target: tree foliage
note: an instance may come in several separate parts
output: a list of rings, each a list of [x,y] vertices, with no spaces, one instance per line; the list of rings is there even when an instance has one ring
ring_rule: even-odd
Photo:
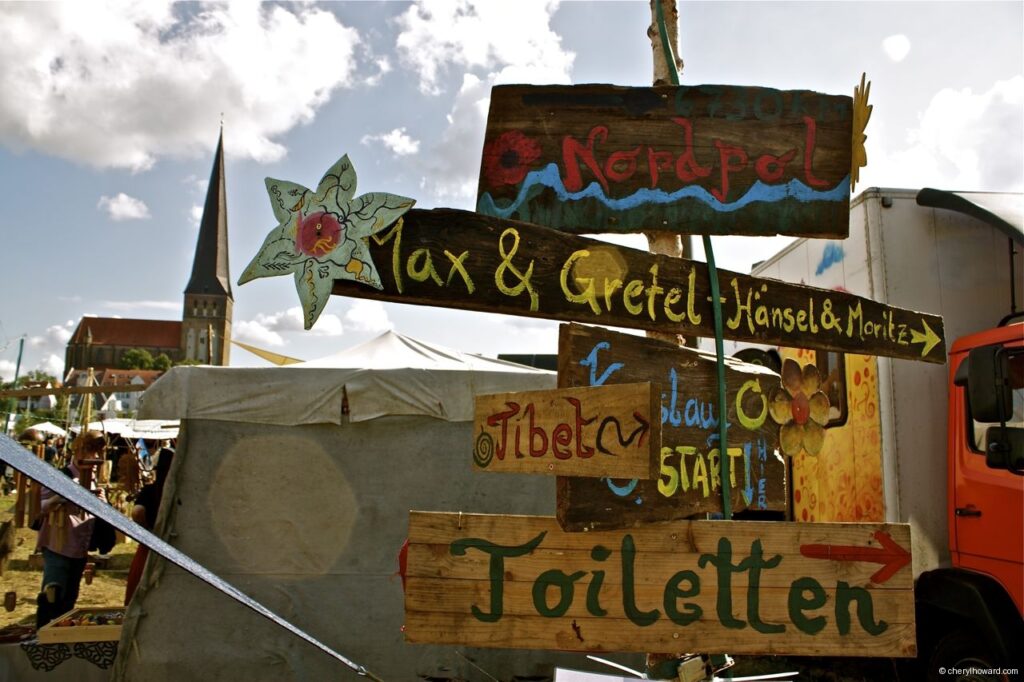
[[[149,370],[154,368],[154,359],[152,355],[148,350],[139,348],[133,348],[125,351],[122,355],[119,363],[122,369],[126,369]]]

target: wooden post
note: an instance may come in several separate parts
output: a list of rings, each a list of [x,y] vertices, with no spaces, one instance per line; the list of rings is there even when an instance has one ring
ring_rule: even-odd
[[[678,12],[676,0],[651,0],[651,24],[648,29],[648,36],[651,41],[653,58],[653,85],[669,85],[673,83],[672,76],[669,69],[669,61],[674,58],[676,72],[681,76],[683,69],[683,62],[678,50]],[[650,253],[667,255],[671,257],[691,257],[692,253],[691,237],[666,231],[645,232]],[[674,654],[648,653],[646,663],[647,672],[653,677],[666,675],[670,670],[674,673],[673,662],[680,658]],[[647,331],[646,335],[651,338],[661,339],[682,346],[688,345],[687,340],[680,334],[671,334],[655,331]],[[657,3],[661,4],[668,40],[674,52],[672,56],[666,54],[658,23]],[[689,345],[697,347],[696,339],[690,339]]]
[[[16,499],[14,516],[16,528],[23,528],[25,525],[26,499],[27,495],[27,478],[19,471],[15,471],[15,477]]]
[[[39,514],[41,509],[41,486],[37,481],[31,480],[29,486],[27,507],[28,511],[27,518],[30,522],[36,518]],[[36,454],[39,459],[45,459],[45,445],[41,444],[35,447]]]
[[[670,45],[678,46],[678,12],[675,0],[651,0],[651,14],[652,20],[647,32],[652,45],[653,59],[653,85],[671,85],[672,80],[658,26],[656,3],[661,3]],[[682,235],[667,231],[650,231],[645,233],[650,253],[689,258],[692,253],[691,239],[689,235]],[[681,346],[686,345],[686,340],[682,335],[655,331],[647,331],[646,335],[651,338],[656,338],[672,342]],[[683,61],[676,50],[675,65],[677,72],[681,75],[683,68]]]

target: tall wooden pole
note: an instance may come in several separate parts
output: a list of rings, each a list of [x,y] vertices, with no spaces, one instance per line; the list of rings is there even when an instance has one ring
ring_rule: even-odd
[[[659,29],[657,15],[657,3],[661,4],[667,30],[669,42],[675,53],[675,66],[678,73],[682,73],[683,63],[678,50],[678,12],[675,0],[650,0],[651,22],[647,32],[652,45],[653,61],[653,85],[672,85],[672,78],[669,69],[669,60],[665,52]],[[648,248],[651,253],[688,258],[692,255],[690,236],[668,231],[649,231],[644,233],[648,241]],[[652,331],[648,331],[646,336],[667,340],[681,346],[686,342],[681,335]]]
[[[672,85],[673,81],[669,66],[670,60],[674,58],[676,74],[682,75],[683,63],[678,47],[678,12],[676,0],[650,0],[651,14],[651,23],[648,29],[648,36],[651,41],[653,58],[653,85]],[[689,258],[692,254],[691,236],[668,231],[650,231],[645,233],[650,252],[675,257]],[[654,679],[662,678],[669,679],[676,677],[675,673],[680,661],[684,657],[674,654],[648,653],[646,663],[647,672]],[[680,335],[654,331],[648,331],[646,336],[666,340],[681,346],[686,345],[686,340]],[[658,8],[659,2],[667,31],[668,42],[674,54],[670,57],[665,50],[659,27]]]

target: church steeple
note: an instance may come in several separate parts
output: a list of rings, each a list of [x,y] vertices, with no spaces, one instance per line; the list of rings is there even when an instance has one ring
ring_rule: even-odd
[[[192,272],[184,293],[184,310],[181,332],[181,359],[214,365],[228,365],[229,357],[233,302],[229,274],[227,224],[222,125],[197,240]]]
[[[198,236],[191,276],[184,293],[200,295],[221,295],[232,298],[230,283],[228,256],[227,223],[223,149],[223,128],[222,126],[216,151]]]

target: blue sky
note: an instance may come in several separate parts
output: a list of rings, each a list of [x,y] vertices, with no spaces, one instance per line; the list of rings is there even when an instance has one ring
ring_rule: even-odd
[[[325,169],[347,152],[358,171],[360,191],[386,191],[415,198],[419,207],[473,208],[489,89],[494,83],[607,83],[642,86],[651,83],[648,2],[375,2],[308,4],[171,5],[155,1],[137,4],[0,2],[0,186],[4,187],[0,227],[5,285],[0,295],[0,377],[12,377],[19,337],[27,338],[22,370],[63,371],[63,345],[82,314],[178,320],[222,113],[226,146],[231,273],[235,280],[275,224],[262,182],[266,175],[314,187]],[[680,50],[685,84],[720,83],[850,94],[864,70],[872,82],[868,159],[858,191],[873,186],[1009,191],[1024,191],[1024,4],[1017,2],[810,3],[738,2],[680,3]],[[291,278],[270,278],[235,287],[235,338],[303,359],[319,357],[365,340],[387,329],[472,352],[554,353],[557,324],[529,319],[333,298],[312,332],[303,332]],[[718,267],[742,271],[782,247],[786,239],[714,239]],[[235,348],[231,364],[258,365],[263,361]],[[624,241],[644,248],[642,237]]]

